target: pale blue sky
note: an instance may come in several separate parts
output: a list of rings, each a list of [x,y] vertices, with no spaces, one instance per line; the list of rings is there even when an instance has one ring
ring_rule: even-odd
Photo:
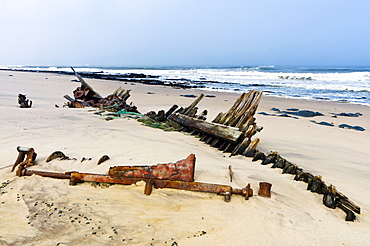
[[[227,0],[222,1],[194,0],[71,0],[0,0],[0,65],[110,65],[121,66],[178,65],[287,65],[370,66],[370,0],[311,0],[307,1],[289,0]]]

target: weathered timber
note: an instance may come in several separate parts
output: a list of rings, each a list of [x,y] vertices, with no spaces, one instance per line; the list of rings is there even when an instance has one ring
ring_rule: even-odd
[[[225,114],[221,113],[218,115],[217,116],[212,122],[216,123],[225,124],[226,126],[225,122],[230,120],[229,119],[233,116],[234,113],[238,108],[241,103],[246,99],[248,95],[245,93],[243,93],[235,102],[233,105]]]
[[[165,113],[165,117],[168,118],[178,107],[178,105],[174,104],[176,105],[174,105]]]
[[[348,199],[348,197],[341,193],[342,192],[336,191],[336,200],[337,204],[344,206],[354,211],[355,213],[360,214],[361,212],[361,208],[353,202],[352,201]]]
[[[257,138],[253,140],[244,151],[242,154],[243,155],[247,157],[253,157],[255,154],[257,150],[256,149],[260,141],[260,140],[261,139]]]
[[[203,98],[204,96],[204,94],[200,94],[196,100],[190,105],[186,108],[185,109],[183,113],[184,115],[188,115],[196,106]]]
[[[239,138],[242,134],[238,129],[233,128],[222,125],[211,123],[201,120],[192,118],[185,115],[179,114],[173,114],[168,118],[182,125],[184,125],[214,136],[221,138],[230,142],[236,143]]]
[[[233,174],[232,167],[230,164],[228,168],[229,172],[229,179],[231,183],[233,180]]]
[[[250,145],[251,141],[250,138],[247,138],[245,137],[242,142],[239,143],[234,149],[231,154],[231,156],[238,155],[236,154],[240,154]]]
[[[87,88],[93,96],[100,98],[102,98],[102,96],[93,89],[89,84],[85,82],[83,78],[77,73],[73,67],[71,67],[71,68],[75,74],[76,76],[79,80],[79,81],[83,87]]]
[[[260,164],[265,165],[272,163],[275,163],[278,159],[280,157],[279,153],[275,151],[271,151],[267,156],[263,162]]]
[[[262,160],[262,161],[266,158],[264,153],[257,150],[256,150],[255,154],[252,160],[252,162],[259,161],[257,160]]]

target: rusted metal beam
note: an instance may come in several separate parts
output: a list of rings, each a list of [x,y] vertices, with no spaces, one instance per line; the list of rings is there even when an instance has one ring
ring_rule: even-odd
[[[180,160],[175,163],[160,164],[149,166],[122,166],[110,167],[108,175],[114,177],[130,177],[156,179],[176,180],[185,181],[194,181],[195,161],[196,159],[194,154],[190,154],[186,159]]]
[[[71,173],[70,172],[64,173],[53,172],[34,170],[22,169],[21,173],[20,171],[20,176],[27,176],[38,175],[38,176],[54,178],[61,179],[70,179],[71,175]]]
[[[33,170],[28,170],[24,168],[20,172],[20,176],[27,176],[36,175],[44,177],[63,179],[70,179],[70,185],[74,185],[85,182],[93,182],[117,184],[128,185],[134,184],[140,181],[144,181],[146,183],[144,191],[144,194],[150,195],[153,187],[159,189],[167,188],[201,192],[213,193],[224,196],[224,201],[229,202],[232,194],[244,196],[247,201],[253,194],[253,190],[251,189],[249,184],[244,188],[240,189],[230,187],[232,186],[218,184],[195,182],[180,181],[174,180],[164,180],[143,178],[131,177],[115,177],[107,175],[87,173],[70,172],[64,173],[52,172]]]
[[[157,189],[169,188],[173,189],[177,189],[211,193],[215,193],[224,196],[226,202],[230,201],[230,198],[232,194],[240,195],[244,196],[246,200],[253,195],[253,190],[251,189],[249,183],[244,189],[235,189],[230,186],[217,184],[196,182],[192,182],[172,180],[165,180],[153,179],[130,177],[114,177],[107,175],[94,174],[86,173],[71,173],[70,184],[73,185],[84,182],[89,182],[110,183],[117,184],[130,185],[142,181],[146,183],[144,191],[145,195],[150,195],[153,187]]]

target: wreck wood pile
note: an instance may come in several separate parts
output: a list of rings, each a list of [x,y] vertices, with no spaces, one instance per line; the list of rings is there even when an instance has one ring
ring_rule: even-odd
[[[201,101],[205,94],[201,94],[192,104],[185,108],[181,108],[174,113],[168,115],[168,119],[173,121],[183,126],[183,130],[199,136],[201,141],[202,141],[225,152],[229,152],[233,155],[241,154],[246,155],[245,151],[251,142],[251,138],[256,132],[261,130],[262,128],[258,127],[255,121],[254,115],[259,104],[263,92],[252,90],[247,93],[243,93],[226,113],[219,113],[212,122],[206,122],[205,117],[206,113],[204,111],[201,115],[197,116],[197,104]]]
[[[111,94],[104,98],[91,87],[74,69],[72,66],[71,68],[81,84],[81,86],[76,88],[73,92],[74,98],[70,97],[68,94],[63,97],[69,101],[65,105],[72,108],[95,107],[105,110],[110,111],[117,112],[123,110],[127,112],[132,112],[139,113],[136,106],[133,104],[127,104],[126,102],[130,95],[130,90],[126,90],[120,87]]]

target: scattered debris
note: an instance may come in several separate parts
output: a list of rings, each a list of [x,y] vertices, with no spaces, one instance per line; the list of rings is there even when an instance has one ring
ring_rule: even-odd
[[[56,151],[54,152],[50,155],[49,156],[46,161],[47,162],[49,162],[53,160],[59,158],[57,159],[64,160],[69,160],[71,159],[62,152],[60,151]]]
[[[107,160],[111,159],[110,158],[108,155],[104,155],[98,160],[97,165],[99,165]]]
[[[30,100],[26,98],[26,95],[20,94],[18,96],[18,103],[19,103],[21,108],[31,108],[32,106],[32,101],[30,101]]]

